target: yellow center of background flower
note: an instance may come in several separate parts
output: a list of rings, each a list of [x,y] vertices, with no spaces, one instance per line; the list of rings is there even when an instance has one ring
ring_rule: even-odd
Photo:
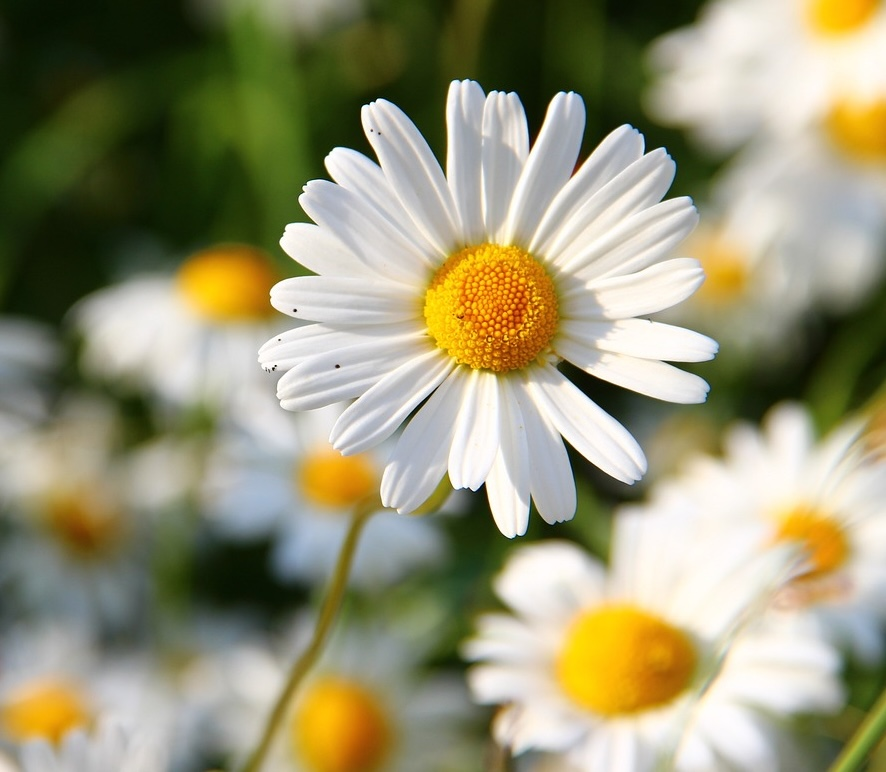
[[[378,487],[379,482],[376,468],[367,454],[359,454],[344,456],[331,447],[325,446],[306,454],[296,469],[296,482],[299,490],[306,499],[318,506],[334,509],[343,509],[352,507],[373,494]]]
[[[214,322],[239,322],[269,318],[274,312],[269,300],[270,288],[280,279],[266,254],[255,248],[243,245],[223,245],[196,253],[183,263],[177,274],[178,285],[189,305],[198,313]]]
[[[93,557],[108,553],[114,549],[123,536],[124,526],[120,511],[108,502],[83,491],[69,491],[55,495],[48,503],[44,513],[45,525],[56,540],[68,551],[82,558]]]
[[[803,580],[819,578],[840,568],[849,556],[849,545],[843,528],[835,519],[807,506],[798,506],[779,518],[775,540],[780,542],[789,541],[799,542],[806,552],[811,565],[809,570],[799,578]]]
[[[835,145],[848,155],[860,161],[886,163],[886,100],[880,99],[866,102],[843,101],[834,106],[826,118],[825,127],[828,134]]]
[[[11,692],[0,707],[0,724],[7,736],[18,742],[36,738],[41,738],[57,744],[68,731],[87,726],[91,720],[91,714],[85,698],[77,687],[72,684],[59,680],[46,679],[23,684]]]
[[[747,262],[740,251],[723,239],[715,236],[707,236],[698,241],[692,252],[700,262],[705,273],[705,280],[697,294],[699,301],[713,305],[720,305],[724,303],[733,302],[744,294],[749,278],[749,270]]]
[[[554,285],[542,265],[519,247],[483,244],[466,248],[450,256],[433,277],[425,298],[424,314],[429,332],[439,347],[445,350],[459,363],[473,368],[504,372],[525,367],[545,351],[558,326],[558,304]]]
[[[291,737],[297,754],[305,763],[309,772],[374,772],[384,767],[392,746],[392,732],[389,719],[384,708],[370,691],[357,683],[337,678],[325,678],[314,683],[305,693],[294,715]]]
[[[814,30],[823,35],[839,35],[853,32],[864,26],[878,9],[881,0],[809,0],[808,7],[808,17]]]
[[[556,675],[561,686],[569,697],[582,707],[605,716],[631,714],[666,704],[685,690],[693,677],[697,660],[695,647],[685,633],[655,616],[627,604],[600,608],[581,614],[570,627],[556,662]]]

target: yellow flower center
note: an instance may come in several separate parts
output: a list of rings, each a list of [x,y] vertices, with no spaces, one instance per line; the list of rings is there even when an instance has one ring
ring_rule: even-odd
[[[525,367],[546,350],[558,326],[558,302],[553,282],[540,263],[519,247],[485,244],[466,248],[450,256],[435,274],[426,293],[424,311],[429,333],[440,347],[446,351],[459,363],[473,368],[504,372]]]
[[[791,541],[799,542],[807,554],[811,568],[799,578],[803,580],[818,579],[839,569],[845,562],[849,555],[849,546],[844,529],[835,519],[805,505],[800,505],[788,511],[778,518],[778,527],[775,538],[778,542]]]
[[[367,454],[359,454],[344,456],[330,446],[324,446],[306,454],[296,469],[296,483],[300,492],[309,501],[318,506],[333,509],[343,509],[352,507],[374,493],[379,483],[377,470]]]
[[[825,127],[830,138],[837,147],[851,157],[864,162],[886,162],[886,98],[863,102],[844,100],[836,104],[826,118]]]
[[[358,684],[344,679],[327,677],[314,683],[306,692],[296,710],[291,728],[291,737],[297,754],[305,763],[309,772],[375,772],[384,766],[392,748],[393,734],[386,710],[369,690]]]
[[[7,735],[16,742],[22,742],[30,739],[41,738],[57,744],[68,731],[87,726],[91,719],[91,713],[84,696],[75,685],[60,680],[44,679],[23,684],[9,694],[0,707],[0,724]]]
[[[582,707],[605,716],[632,714],[666,704],[683,692],[689,685],[695,672],[697,657],[695,646],[685,633],[657,617],[629,605],[613,605],[592,610],[578,616],[568,631],[556,662],[556,675],[562,688],[570,698]]]
[[[280,279],[265,253],[255,248],[243,245],[222,245],[196,253],[183,263],[177,274],[178,285],[188,304],[199,314],[215,322],[234,322],[256,320],[269,317],[274,313],[269,301],[270,288]]]
[[[880,0],[810,0],[807,7],[808,13],[808,18],[814,30],[820,34],[834,36],[853,32],[864,26],[876,12],[880,4]]]
[[[700,237],[693,253],[701,263],[705,273],[705,280],[698,292],[698,301],[717,306],[735,301],[743,295],[747,287],[749,279],[749,268],[743,253],[727,241],[714,235]]]
[[[44,513],[45,523],[50,532],[67,551],[81,557],[91,557],[109,552],[119,543],[124,531],[124,526],[120,511],[112,504],[96,496],[83,491],[69,491],[55,495],[48,503]]]

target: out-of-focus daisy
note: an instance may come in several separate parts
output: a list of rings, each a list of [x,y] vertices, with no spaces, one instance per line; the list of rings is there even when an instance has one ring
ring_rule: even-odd
[[[707,280],[695,295],[663,318],[692,325],[719,338],[730,350],[791,356],[801,350],[803,327],[816,312],[843,313],[853,310],[876,289],[886,266],[881,252],[886,240],[886,175],[881,193],[873,182],[863,183],[856,174],[805,144],[786,151],[773,146],[740,156],[715,182],[709,207],[702,206],[703,224],[687,239],[686,248],[700,260]]]
[[[883,654],[886,587],[886,465],[867,460],[857,443],[860,427],[857,422],[845,423],[818,442],[809,414],[800,405],[784,404],[770,410],[760,431],[748,425],[738,425],[726,435],[724,458],[700,456],[688,462],[679,477],[660,484],[647,508],[655,511],[674,508],[695,512],[698,528],[739,531],[746,528],[760,533],[760,550],[788,540],[801,545],[808,556],[807,570],[778,595],[775,614],[797,617],[794,624],[818,631],[849,650],[864,663],[871,663]]]
[[[279,414],[276,432],[260,441],[246,434],[227,438],[207,464],[203,498],[210,519],[226,533],[238,539],[272,538],[271,559],[274,573],[281,579],[325,583],[329,578],[356,507],[377,498],[384,461],[382,454],[371,451],[344,457],[328,443],[329,432],[345,406],[335,405],[291,416]],[[377,587],[397,579],[412,568],[432,566],[446,555],[446,544],[437,524],[427,518],[410,517],[379,509],[365,525],[351,571],[352,582],[362,587]]]
[[[162,743],[146,734],[124,727],[113,721],[102,721],[94,732],[90,734],[80,729],[69,732],[56,747],[44,740],[35,740],[26,744],[21,753],[23,772],[160,772],[168,768],[168,753]]]
[[[118,379],[133,388],[145,390],[177,406],[203,406],[234,411],[239,418],[246,420],[256,400],[267,399],[268,384],[250,365],[256,348],[272,331],[276,314],[268,306],[268,292],[279,276],[268,255],[254,247],[236,244],[220,244],[196,253],[185,259],[174,274],[140,275],[96,292],[79,302],[72,311],[72,320],[84,338],[82,365],[85,371],[100,377]]]
[[[388,462],[380,487],[384,505],[406,512],[421,505],[447,473],[454,488],[486,489],[496,524],[507,537],[525,533],[531,497],[545,521],[559,522],[575,514],[575,488],[563,438],[592,463],[621,481],[634,482],[646,471],[642,451],[628,432],[584,394],[556,367],[564,360],[601,379],[663,400],[691,403],[705,400],[707,383],[662,361],[700,361],[713,357],[717,345],[707,337],[644,318],[689,297],[704,279],[700,266],[691,258],[665,259],[695,225],[697,214],[688,198],[661,201],[672,181],[675,165],[662,148],[645,153],[642,135],[627,125],[614,130],[576,171],[585,120],[583,102],[574,92],[556,95],[532,150],[524,110],[515,94],[483,91],[476,82],[452,83],[446,108],[449,142],[445,175],[415,125],[394,105],[381,99],[363,108],[363,125],[380,165],[353,151],[336,148],[325,161],[334,181],[310,181],[299,202],[316,224],[290,224],[280,243],[292,257],[319,275],[284,280],[271,291],[273,306],[294,317],[316,322],[272,338],[260,352],[265,369],[287,371],[278,383],[278,395],[285,409],[306,410],[356,397],[332,428],[333,446],[347,454],[362,452],[392,435],[415,409]]]
[[[152,659],[134,650],[118,653],[99,650],[88,631],[71,623],[63,626],[20,627],[3,638],[4,657],[0,680],[0,743],[9,748],[20,748],[35,739],[57,746],[68,733],[76,730],[91,732],[101,717],[129,726],[138,727],[154,736],[163,738],[165,747],[171,748],[178,721],[174,700]]]
[[[54,333],[50,328],[29,319],[7,316],[0,318],[0,458],[9,451],[13,437],[23,430],[44,419],[48,411],[50,378],[60,363],[60,349]]]
[[[733,658],[729,648],[754,619],[762,601],[782,582],[791,559],[787,552],[749,559],[749,540],[695,539],[691,518],[636,516],[625,512],[616,521],[609,570],[573,543],[548,541],[517,550],[495,582],[496,591],[512,613],[484,615],[478,621],[478,634],[463,647],[469,659],[481,661],[468,672],[469,683],[478,702],[502,705],[492,725],[497,741],[517,755],[530,750],[561,754],[574,768],[632,772],[656,769],[676,758],[678,770],[694,768],[689,762],[703,754],[728,761],[727,769],[751,769],[750,761],[770,760],[765,709],[777,708],[776,715],[840,707],[842,695],[836,673],[840,660],[829,646],[814,639],[799,642],[795,670],[777,668],[793,643],[783,642],[747,661]],[[742,689],[721,689],[714,706],[708,703],[719,681],[734,670]],[[760,664],[773,681],[760,683],[756,678]],[[695,724],[681,746],[688,722]]]
[[[756,134],[788,136],[809,125],[828,125],[845,134],[846,126],[868,126],[862,133],[866,144],[883,148],[882,130],[878,136],[874,127],[886,121],[877,111],[886,114],[886,7],[878,0],[715,0],[704,5],[696,24],[668,34],[652,45],[649,59],[656,78],[649,99],[650,110],[663,122],[689,127],[706,145],[719,149],[732,149]]]
[[[454,772],[474,767],[481,752],[468,730],[475,715],[461,680],[445,675],[422,673],[423,643],[359,625],[339,628],[319,663],[297,693],[266,762],[266,768],[281,772],[325,772],[329,770],[362,770]],[[220,744],[235,759],[249,753],[258,739],[271,706],[283,684],[292,659],[304,643],[306,628],[300,627],[282,647],[256,642],[240,645],[194,665],[191,680],[193,689],[212,699],[217,713],[216,729]]]
[[[357,19],[361,15],[364,4],[362,0],[261,0],[255,3],[244,0],[189,0],[196,17],[212,26],[227,22],[233,24],[240,22],[247,13],[254,14],[267,30],[273,34],[294,35],[309,38],[317,37],[331,27]]]
[[[81,618],[117,626],[136,620],[144,608],[146,559],[143,521],[130,499],[121,423],[113,404],[90,397],[73,396],[58,405],[52,421],[18,437],[13,455],[0,468],[0,491],[8,503],[6,514],[13,525],[2,547],[2,577],[6,603],[22,602],[28,611]]]

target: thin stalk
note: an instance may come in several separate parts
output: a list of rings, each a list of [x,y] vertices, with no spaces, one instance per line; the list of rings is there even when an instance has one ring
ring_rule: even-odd
[[[866,759],[875,746],[886,733],[886,690],[884,690],[859,727],[830,768],[830,772],[852,772],[861,768]]]
[[[265,726],[262,737],[244,766],[242,772],[259,772],[277,731],[298,688],[322,652],[335,623],[341,606],[356,548],[363,527],[369,516],[377,507],[377,501],[370,504],[358,506],[353,515],[339,554],[311,641],[293,665],[287,681],[276,702]]]

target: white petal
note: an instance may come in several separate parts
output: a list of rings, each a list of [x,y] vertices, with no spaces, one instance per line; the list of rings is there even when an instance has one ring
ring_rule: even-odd
[[[644,141],[642,135],[631,126],[623,125],[613,131],[603,140],[559,193],[548,208],[528,248],[530,252],[537,254],[548,254],[551,242],[562,226],[583,203],[607,182],[643,155]]]
[[[426,239],[435,246],[439,255],[447,255],[459,245],[458,216],[445,176],[427,143],[413,123],[399,108],[385,100],[378,100],[364,107],[361,114],[365,133],[377,155],[386,177],[402,204]]]
[[[408,288],[394,283],[362,278],[317,276],[286,278],[271,289],[271,305],[278,310],[297,318],[336,324],[388,324],[416,318],[418,314],[416,293]]]
[[[461,224],[461,231],[465,245],[480,243],[484,240],[482,178],[482,128],[485,97],[482,88],[474,81],[453,81],[450,87],[447,103],[448,146],[447,153],[447,178]]]
[[[456,423],[448,461],[449,476],[453,487],[477,490],[485,481],[498,450],[499,402],[499,376],[488,371],[470,370],[463,375],[463,397]]]
[[[548,258],[557,264],[568,264],[594,240],[605,235],[608,230],[615,227],[627,217],[660,201],[670,186],[675,172],[675,164],[663,149],[659,148],[647,154],[619,174],[583,203],[563,226],[549,247]]]
[[[393,339],[384,338],[315,355],[306,359],[287,372],[278,383],[278,396],[284,408],[290,410],[309,410],[347,399],[357,397],[381,379],[385,374],[394,370],[410,359],[420,356],[428,350],[428,343],[424,336],[409,335]]]
[[[509,392],[501,401],[499,437],[500,437],[498,452],[486,480],[486,491],[494,521],[503,535],[509,538],[525,534],[529,519],[530,496],[529,454],[526,435],[519,407]]]
[[[567,320],[561,322],[561,331],[571,339],[581,341],[600,350],[642,358],[679,362],[697,362],[709,360],[717,353],[718,343],[709,337],[688,329],[646,319],[622,319],[613,321],[592,321],[574,322]]]
[[[434,247],[415,227],[409,215],[404,209],[380,167],[368,157],[354,150],[339,147],[330,152],[325,160],[325,164],[332,177],[339,185],[354,192],[377,211],[379,215],[396,225],[398,231],[423,254],[434,254]]]
[[[381,485],[382,504],[402,512],[411,512],[424,503],[433,492],[445,473],[449,450],[452,440],[454,423],[461,401],[460,381],[450,376],[432,393],[428,400],[412,418],[400,437],[383,474]]]
[[[558,354],[588,373],[608,382],[657,399],[683,404],[692,404],[705,402],[709,389],[708,384],[698,376],[656,360],[643,359],[617,354],[602,352],[583,342],[573,340],[564,335],[558,339],[557,348]]]
[[[573,272],[581,281],[589,281],[615,274],[627,274],[641,270],[672,255],[677,246],[691,233],[698,223],[698,213],[690,198],[682,197],[660,202],[627,218],[599,237],[589,242],[584,249],[574,254],[569,262],[560,266],[563,270]]]
[[[376,278],[377,274],[328,231],[312,223],[291,223],[286,226],[284,233],[280,240],[280,245],[291,258],[317,275],[336,275],[347,276],[360,275]]]
[[[692,295],[704,280],[704,273],[698,261],[691,258],[675,258],[654,265],[632,274],[615,276],[568,288],[559,297],[561,317],[576,320],[593,320],[627,318],[649,314],[671,307]]]
[[[547,208],[573,174],[585,126],[585,111],[583,102],[577,94],[560,92],[556,95],[549,105],[544,123],[523,168],[511,200],[505,225],[502,233],[503,243],[529,245]]]
[[[483,205],[485,229],[488,239],[495,243],[502,243],[502,231],[514,191],[529,150],[529,136],[525,113],[517,94],[492,91],[488,94],[485,102],[482,129],[483,134],[482,149]]]
[[[642,450],[627,430],[592,401],[554,367],[547,366],[533,369],[523,377],[534,402],[546,415],[560,434],[586,459],[613,477],[627,483],[632,483],[642,477],[646,469],[646,461]]]
[[[434,349],[407,361],[393,371],[388,373],[343,412],[333,427],[330,440],[336,448],[345,454],[359,453],[374,446],[388,437],[402,424],[412,410],[436,388],[449,374],[454,366],[454,360],[439,349]]]
[[[390,279],[408,284],[423,280],[435,263],[432,255],[417,246],[414,238],[400,230],[397,223],[385,217],[362,196],[334,183],[324,180],[313,180],[308,183],[299,199],[301,206],[310,217],[321,226],[330,231],[371,270]]]
[[[513,379],[510,383],[521,410],[528,439],[531,495],[542,518],[548,523],[552,524],[570,519],[574,516],[576,507],[576,490],[571,464],[564,444],[560,435],[547,418],[545,414],[536,407],[523,382]]]

